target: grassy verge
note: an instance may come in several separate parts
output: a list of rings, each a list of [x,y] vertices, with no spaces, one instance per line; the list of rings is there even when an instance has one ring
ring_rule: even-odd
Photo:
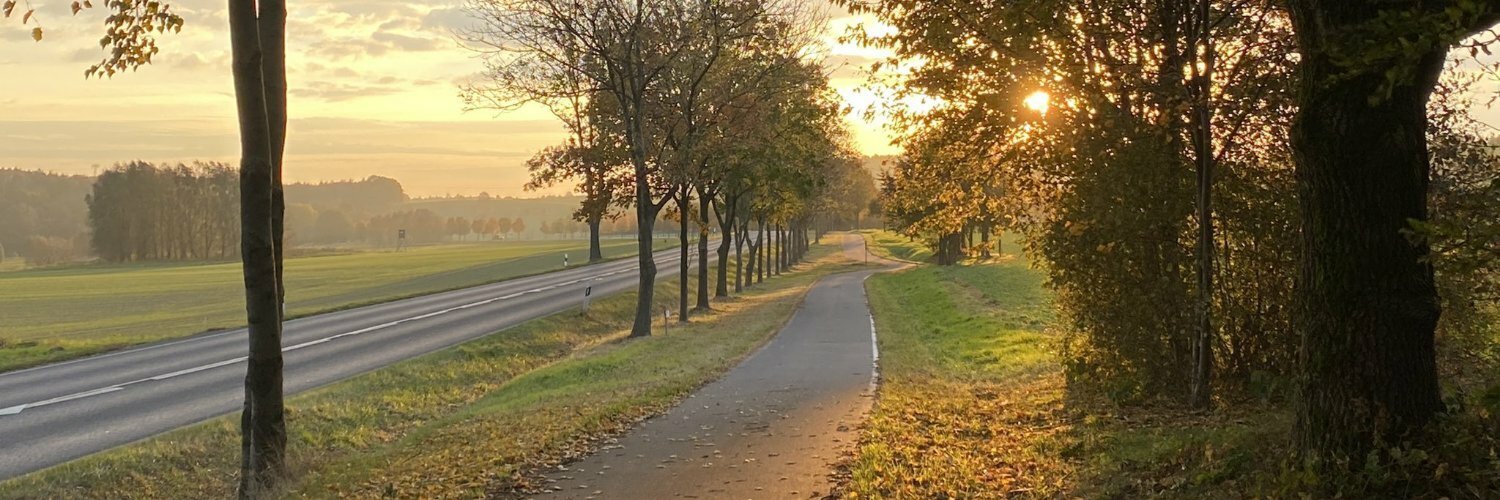
[[[867,284],[881,346],[882,387],[841,491],[845,498],[987,498],[991,497],[1144,498],[1346,497],[1490,498],[1500,494],[1500,459],[1495,459],[1494,411],[1471,401],[1469,410],[1444,417],[1442,442],[1424,448],[1404,447],[1386,450],[1350,475],[1334,477],[1313,473],[1291,458],[1291,415],[1286,402],[1233,401],[1205,415],[1162,406],[1116,407],[1082,387],[1069,390],[1048,329],[1054,320],[1042,274],[1014,256],[951,267],[919,266],[903,272],[872,277]],[[1500,409],[1499,390],[1489,404]]]
[[[1145,496],[1199,497],[1210,494],[1244,495],[1246,490],[1234,482],[1254,464],[1280,464],[1269,444],[1284,441],[1285,415],[1256,407],[1206,416],[1157,408],[1118,408],[1070,397],[1049,330],[1054,321],[1050,295],[1044,288],[1042,274],[1014,255],[975,264],[946,267],[920,266],[901,273],[871,277],[868,286],[882,352],[882,384],[876,408],[864,432],[842,493],[844,497],[903,498],[1043,497],[1126,498]]]
[[[985,265],[947,267],[921,266],[902,272],[871,277],[867,287],[879,334],[882,383],[878,402],[863,433],[843,494],[847,497],[902,498],[983,497],[1025,492],[1047,495],[1060,491],[1059,476],[1037,472],[1061,465],[1036,445],[1058,431],[1061,419],[1062,380],[1044,330],[1053,321],[1049,294],[1041,287],[1041,276],[1015,257],[1006,257]]]
[[[0,371],[13,370],[129,346],[243,324],[243,286],[237,261],[211,264],[156,263],[62,267],[0,273]],[[362,252],[296,257],[287,260],[288,312],[294,317],[488,283],[561,268],[563,252],[576,262],[587,259],[586,243],[570,241],[463,244],[420,247],[401,252]],[[635,242],[609,242],[605,255],[621,257],[635,254]]]
[[[921,241],[911,241],[906,237],[896,233],[884,230],[862,230],[856,232],[865,238],[870,253],[887,259],[919,263],[929,261],[933,255],[932,251]]]
[[[772,335],[794,311],[807,287],[822,275],[850,268],[832,247],[815,247],[812,264],[715,304],[716,312],[647,339],[626,340],[635,296],[626,294],[595,302],[588,319],[568,312],[531,322],[491,336],[290,398],[291,470],[297,471],[287,496],[440,498],[485,496],[524,486],[529,469],[585,452],[595,438],[617,432],[644,417],[668,408],[675,400],[728,369]],[[171,498],[229,497],[238,461],[237,421],[223,417],[2,483],[0,497]],[[662,306],[676,301],[676,282],[662,282],[656,291]]]

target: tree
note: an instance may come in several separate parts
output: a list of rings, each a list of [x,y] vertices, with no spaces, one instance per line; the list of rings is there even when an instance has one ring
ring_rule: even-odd
[[[516,234],[517,238],[521,238],[527,227],[525,222],[520,216],[510,220],[510,230]]]
[[[105,3],[111,14],[104,19],[105,34],[100,40],[100,45],[105,51],[105,58],[85,70],[85,77],[111,77],[117,73],[136,69],[149,63],[159,50],[156,44],[156,36],[160,34],[179,33],[184,23],[183,19],[174,12],[170,4],[160,2],[114,1]],[[44,31],[34,9],[28,8],[23,11],[16,11],[18,0],[2,0],[0,4],[0,15],[9,18],[20,12],[23,26],[36,20],[36,26],[31,29],[31,38],[38,43],[44,39]],[[69,6],[74,16],[93,8],[92,2],[85,0],[74,0]]]
[[[503,237],[509,234],[515,221],[519,221],[519,218],[514,220],[504,217],[490,218],[485,231],[490,234],[497,234]]]
[[[675,200],[685,212],[688,171],[702,161],[697,144],[704,131],[700,120],[702,87],[722,50],[756,30],[774,2],[746,0],[730,2],[679,2],[664,0],[583,0],[470,0],[466,6],[480,24],[462,35],[467,44],[485,54],[491,81],[497,83],[490,98],[502,103],[557,102],[559,93],[555,84],[581,78],[593,91],[588,98],[603,101],[609,112],[603,121],[626,152],[636,214],[640,276],[633,336],[650,335],[656,266],[652,254],[653,225],[666,204]]]
[[[240,189],[242,236],[241,240],[249,339],[244,410],[242,414],[242,451],[240,496],[249,498],[258,497],[271,490],[284,473],[286,437],[282,381],[281,325],[284,294],[281,271],[284,195],[280,187],[286,116],[284,50],[285,5],[283,0],[230,0],[229,13],[235,92],[239,121],[241,149]]]
[[[1296,161],[1304,235],[1298,284],[1296,326],[1302,338],[1302,393],[1297,410],[1296,436],[1301,449],[1314,456],[1358,458],[1382,442],[1392,442],[1424,427],[1443,409],[1435,362],[1434,332],[1440,313],[1428,243],[1407,239],[1413,222],[1427,222],[1431,164],[1426,134],[1428,128],[1427,103],[1436,85],[1448,50],[1476,31],[1492,26],[1498,20],[1495,3],[1466,0],[1438,2],[1289,0],[1301,58],[1297,113],[1291,135]]]

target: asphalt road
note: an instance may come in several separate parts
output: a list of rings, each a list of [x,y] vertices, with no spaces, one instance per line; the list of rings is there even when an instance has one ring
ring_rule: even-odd
[[[242,405],[246,331],[241,329],[213,333],[0,375],[0,479],[6,479],[238,410]],[[525,321],[580,306],[585,287],[592,286],[594,299],[634,289],[638,285],[637,259],[631,258],[492,284],[287,321],[284,332],[285,372],[284,390],[290,395],[490,334]],[[676,276],[677,248],[656,253],[659,277]]]
[[[811,289],[793,318],[770,342],[723,377],[697,391],[663,416],[648,420],[599,452],[548,475],[550,493],[537,498],[663,499],[668,498],[823,498],[833,485],[829,476],[838,460],[856,444],[859,427],[872,404],[878,355],[873,322],[865,298],[864,281],[875,269],[827,276]],[[846,234],[843,251],[852,260],[864,259],[863,239]],[[894,264],[871,256],[872,262]]]

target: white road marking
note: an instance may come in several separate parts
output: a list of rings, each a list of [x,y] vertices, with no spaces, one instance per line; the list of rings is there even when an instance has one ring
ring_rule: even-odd
[[[405,323],[434,317],[460,310],[470,308],[575,284],[594,281],[602,281],[607,277],[639,270],[638,265],[606,273],[592,275],[582,278],[478,301],[420,315],[402,319],[293,345],[282,348],[282,353],[289,352],[338,339],[383,329]],[[0,408],[0,416],[16,415],[27,409],[109,393],[121,390],[128,386],[151,381],[159,381],[234,364],[244,361],[249,357],[243,356],[232,359],[185,369],[105,387],[75,393],[42,401]],[[209,336],[199,337],[91,358],[85,358],[68,363],[168,346],[201,339],[235,333],[238,329],[214,334]],[[668,255],[665,260],[672,260],[676,256]]]
[[[113,392],[123,389],[121,386],[112,386],[63,396],[42,401],[13,406],[8,408],[0,409],[0,415],[13,415],[18,414],[27,409],[78,399],[101,394]]]
[[[872,395],[877,391],[879,383],[879,357],[878,340],[875,320],[871,306],[870,308],[868,293],[864,286],[871,274],[864,277],[861,281],[861,291],[864,296],[865,305],[870,324],[871,347],[872,357],[872,374],[869,386],[869,391]]]

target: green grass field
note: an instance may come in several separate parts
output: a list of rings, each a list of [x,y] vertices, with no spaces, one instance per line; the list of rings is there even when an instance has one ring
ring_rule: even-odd
[[[4,262],[0,262],[0,272],[11,272],[25,269],[26,265],[25,260],[18,257],[9,257],[4,259]]]
[[[199,264],[153,263],[45,268],[0,273],[0,372],[76,357],[125,346],[190,335],[207,330],[241,326],[244,320],[242,275],[239,262]],[[539,241],[442,245],[413,248],[402,252],[373,251],[288,258],[286,271],[288,311],[292,317],[492,282],[561,268],[564,252],[575,265],[587,259],[586,241]],[[605,257],[635,255],[634,241],[613,241],[605,243]]]
[[[730,368],[776,332],[795,310],[809,286],[823,275],[862,266],[845,261],[833,246],[817,246],[796,272],[772,278],[731,299],[716,301],[714,313],[696,317],[688,326],[678,325],[645,339],[627,340],[635,298],[633,292],[597,301],[585,320],[572,311],[533,321],[500,333],[288,398],[289,463],[294,475],[286,497],[345,498],[479,498],[525,487],[531,471],[588,450],[597,439],[625,429],[643,417],[668,409],[673,402]],[[221,498],[232,496],[238,460],[238,420],[230,415],[1,483],[0,498]],[[676,281],[659,282],[656,302],[664,307],[678,299]]]

